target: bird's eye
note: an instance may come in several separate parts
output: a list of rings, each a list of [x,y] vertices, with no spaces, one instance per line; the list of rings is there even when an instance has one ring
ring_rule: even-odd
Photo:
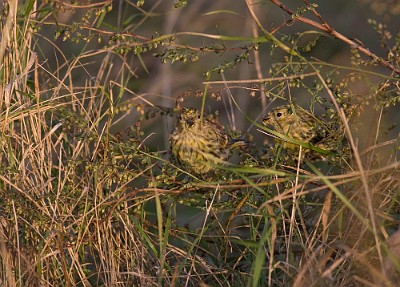
[[[279,111],[276,115],[277,117],[281,117],[282,115],[281,111],[280,113]]]

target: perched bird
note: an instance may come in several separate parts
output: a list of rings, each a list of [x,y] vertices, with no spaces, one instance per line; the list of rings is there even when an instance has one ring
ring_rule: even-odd
[[[263,124],[266,126],[272,126],[276,132],[282,135],[305,144],[310,144],[324,150],[331,150],[335,148],[334,146],[338,133],[332,131],[332,130],[328,123],[316,117],[316,116],[297,105],[291,104],[293,105],[286,105],[278,107],[269,112],[263,120]],[[283,147],[286,149],[297,149],[300,145],[287,141],[283,138],[276,141],[283,142]]]
[[[193,172],[197,174],[205,174],[214,169],[216,165],[225,164],[229,154],[229,138],[222,127],[219,126],[211,120],[207,118],[201,117],[200,112],[192,108],[184,108],[181,112],[180,116],[177,121],[176,127],[170,138],[171,149],[178,162],[189,172]]]

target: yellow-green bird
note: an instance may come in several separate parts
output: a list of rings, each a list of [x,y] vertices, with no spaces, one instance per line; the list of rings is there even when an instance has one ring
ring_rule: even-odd
[[[175,130],[171,133],[170,141],[172,153],[183,168],[190,172],[198,174],[205,174],[215,169],[216,165],[221,165],[225,164],[230,152],[229,138],[222,127],[205,117],[201,117],[200,112],[193,108],[183,108],[177,121]]]
[[[263,120],[263,124],[266,126],[272,126],[275,131],[290,138],[305,144],[310,144],[324,150],[330,150],[334,149],[335,137],[337,136],[337,132],[333,132],[327,123],[323,120],[316,117],[316,116],[297,105],[293,104],[278,107],[269,112]],[[286,141],[283,139],[278,139],[277,142],[283,142],[283,147],[286,149],[295,149],[299,148],[299,145]]]

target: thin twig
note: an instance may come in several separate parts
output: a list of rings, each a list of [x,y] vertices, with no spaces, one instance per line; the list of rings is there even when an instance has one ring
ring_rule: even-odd
[[[310,25],[321,30],[334,37],[344,42],[350,46],[356,49],[373,60],[400,75],[400,69],[389,62],[380,57],[373,53],[369,49],[365,48],[358,40],[357,42],[352,40],[340,33],[336,31],[323,19],[319,13],[314,10],[314,14],[319,18],[322,24],[302,16],[296,16],[292,21],[299,21]],[[277,0],[269,0],[274,4],[290,15],[296,14],[290,9]]]

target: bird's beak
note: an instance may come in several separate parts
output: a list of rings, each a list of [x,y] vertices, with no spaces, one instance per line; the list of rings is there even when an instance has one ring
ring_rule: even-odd
[[[187,125],[190,127],[192,127],[194,125],[194,121],[193,118],[188,118],[186,121]]]
[[[265,117],[262,122],[263,122],[264,125],[269,125],[270,121],[271,118],[269,117]]]

